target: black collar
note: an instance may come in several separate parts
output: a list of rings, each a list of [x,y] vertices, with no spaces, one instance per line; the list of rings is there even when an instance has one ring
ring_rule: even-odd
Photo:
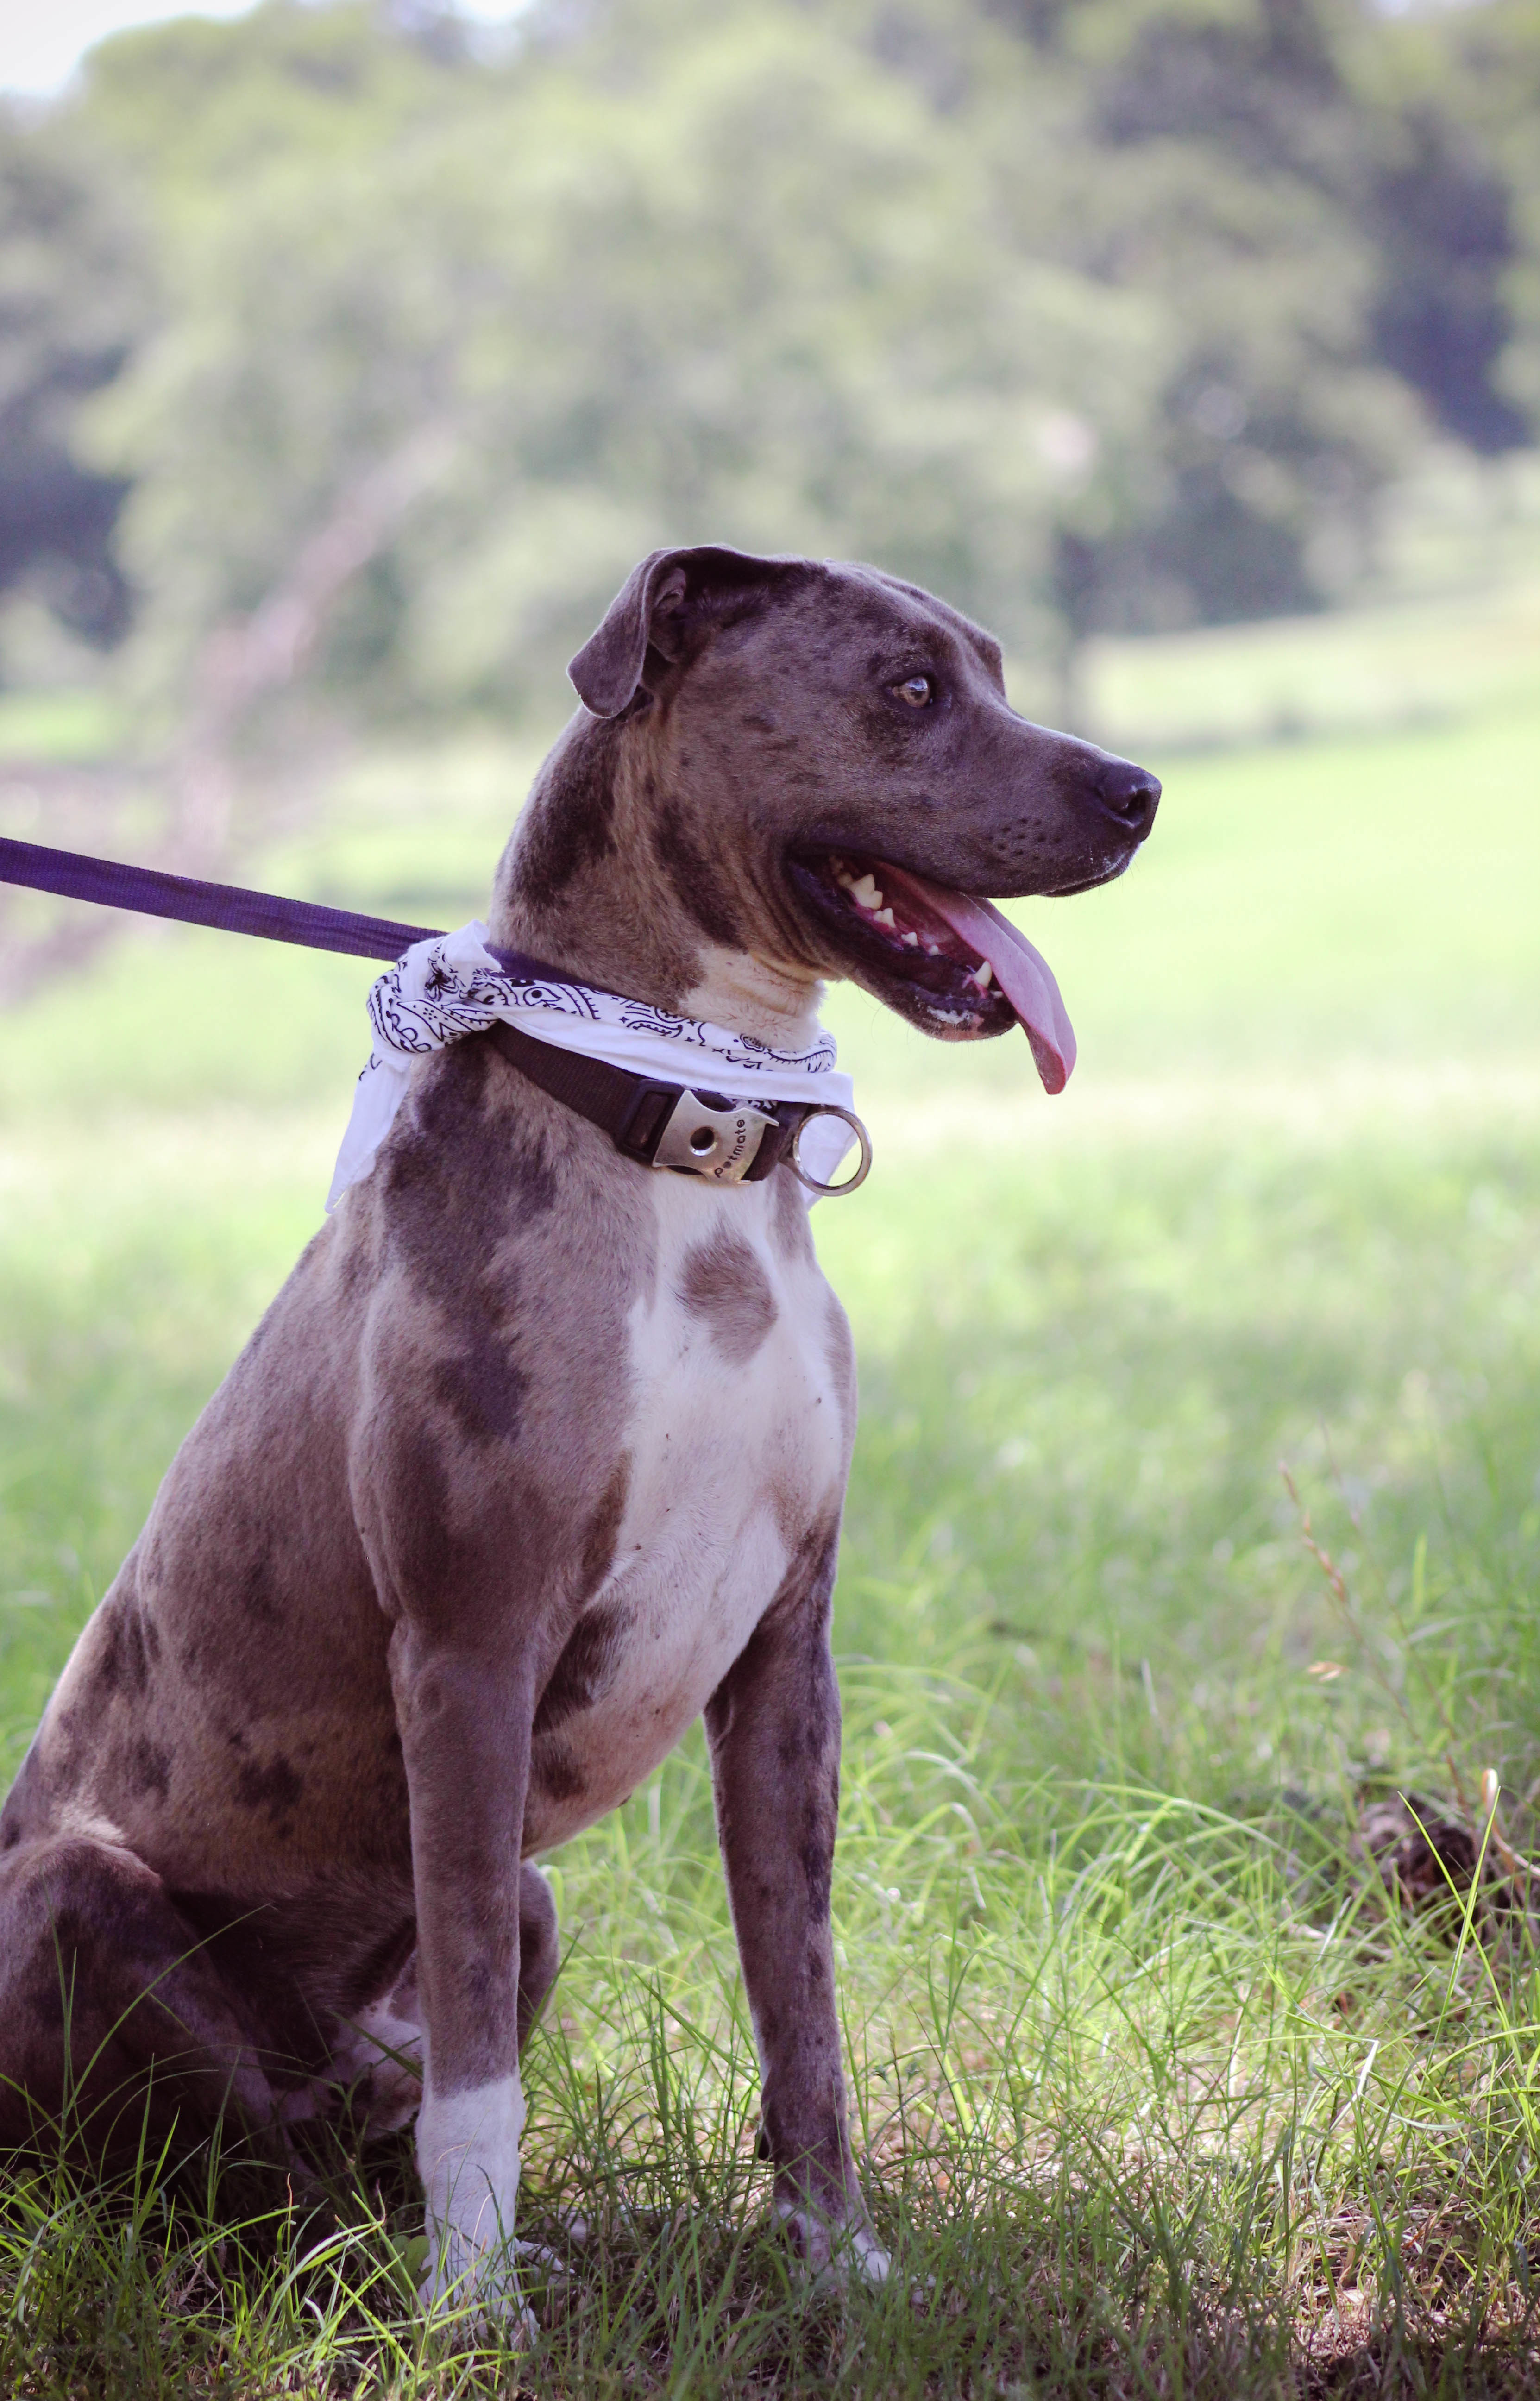
[[[724,1185],[764,1180],[783,1162],[806,1187],[822,1196],[854,1191],[869,1173],[873,1149],[865,1128],[853,1114],[832,1104],[774,1102],[763,1107],[639,1075],[542,1040],[502,1020],[481,1036],[534,1084],[606,1132],[624,1155],[649,1167],[670,1168]],[[854,1175],[840,1185],[823,1185],[808,1173],[798,1158],[799,1138],[808,1120],[822,1115],[836,1115],[853,1129],[860,1145],[860,1162]],[[512,975],[527,975],[539,965],[515,954],[495,953]],[[541,968],[541,980],[571,981],[558,969]]]

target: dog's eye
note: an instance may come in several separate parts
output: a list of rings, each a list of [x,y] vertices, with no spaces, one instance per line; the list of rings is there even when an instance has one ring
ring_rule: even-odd
[[[935,697],[935,682],[928,675],[919,674],[906,679],[890,688],[894,695],[910,707],[917,709],[928,707]]]

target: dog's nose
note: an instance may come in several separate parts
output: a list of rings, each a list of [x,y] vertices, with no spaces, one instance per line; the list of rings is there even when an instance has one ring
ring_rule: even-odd
[[[1161,781],[1148,770],[1125,761],[1110,760],[1102,768],[1097,779],[1098,795],[1109,814],[1141,840],[1152,825],[1162,789]]]

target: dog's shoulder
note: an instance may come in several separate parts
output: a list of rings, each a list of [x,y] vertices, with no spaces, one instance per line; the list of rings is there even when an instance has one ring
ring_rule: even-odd
[[[539,1296],[547,1311],[558,1309],[568,1282],[581,1283],[583,1307],[591,1311],[607,1295],[626,1306],[632,1289],[653,1273],[653,1231],[645,1182],[599,1130],[533,1085],[488,1041],[472,1036],[424,1059],[370,1175],[342,1204],[353,1280],[400,1278],[408,1288],[455,1312],[473,1296],[484,1302],[493,1284],[516,1283],[538,1264]]]

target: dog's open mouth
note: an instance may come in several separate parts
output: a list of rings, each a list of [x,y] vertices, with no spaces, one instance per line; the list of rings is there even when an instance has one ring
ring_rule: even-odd
[[[982,1039],[1021,1024],[1027,1036],[1043,1085],[1051,1094],[1063,1090],[1075,1062],[1076,1040],[1052,974],[1040,955],[992,903],[937,885],[888,861],[837,850],[789,859],[789,873],[803,899],[838,940],[840,950],[860,980],[928,1033],[947,1039]]]

